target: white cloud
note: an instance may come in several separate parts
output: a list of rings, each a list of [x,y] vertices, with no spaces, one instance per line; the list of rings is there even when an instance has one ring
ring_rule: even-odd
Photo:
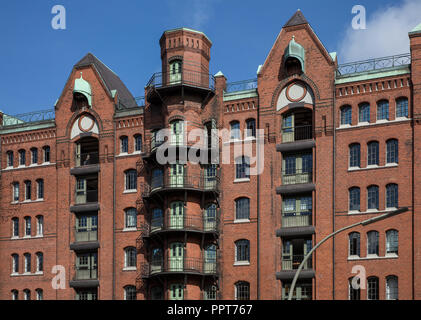
[[[339,45],[339,55],[340,63],[363,60],[405,53],[409,53],[409,42],[408,33],[416,26],[421,23],[421,0],[405,0],[398,5],[391,6],[387,6],[373,13],[367,12],[367,21],[365,30],[355,30],[351,28],[351,23]]]
[[[215,5],[220,1],[218,0],[189,0],[181,1],[169,1],[169,6],[174,20],[181,24],[181,25],[185,27],[189,27],[201,31],[211,20],[214,14],[214,9]]]

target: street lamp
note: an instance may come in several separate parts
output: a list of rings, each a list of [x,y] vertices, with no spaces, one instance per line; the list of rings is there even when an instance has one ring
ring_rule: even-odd
[[[340,229],[334,232],[327,236],[311,249],[304,258],[296,272],[289,292],[288,300],[292,300],[292,298],[296,283],[298,279],[300,273],[303,268],[305,263],[311,256],[314,251],[322,244],[330,238],[341,232],[346,230],[360,225],[365,226],[400,214],[408,211],[408,207],[404,207],[399,209],[398,209],[379,216],[368,219],[348,226]]]

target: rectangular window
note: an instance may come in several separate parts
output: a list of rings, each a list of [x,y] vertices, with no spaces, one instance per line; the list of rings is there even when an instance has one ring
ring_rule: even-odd
[[[37,182],[38,186],[37,195],[37,199],[43,199],[44,197],[44,185],[43,180],[38,180]]]
[[[31,152],[31,163],[33,164],[37,164],[38,162],[38,149],[32,149]]]
[[[369,187],[367,191],[367,205],[368,209],[378,209],[379,207],[379,194],[378,187],[376,186],[371,186],[373,187]]]
[[[31,219],[30,217],[26,217],[25,220],[25,236],[31,236]]]
[[[240,128],[240,123],[238,122],[233,122],[231,125],[231,139],[233,140],[237,140],[241,139]]]
[[[23,150],[19,151],[19,165],[21,166],[25,166],[26,162],[25,152],[26,151]]]
[[[122,137],[121,140],[121,153],[128,153],[128,138],[126,137]]]
[[[135,151],[137,151],[141,152],[142,150],[142,137],[141,135],[137,135],[136,137],[135,135]]]
[[[19,183],[15,182],[17,183],[13,183],[13,202],[18,202],[19,200]]]
[[[351,188],[349,192],[349,210],[352,211],[356,211],[360,210],[360,189],[358,188]]]
[[[359,111],[359,122],[370,122],[370,105],[368,104],[364,104],[360,106]]]
[[[9,167],[13,167],[14,158],[13,151],[12,153],[11,151],[7,153],[7,166]]]
[[[126,190],[136,190],[137,188],[137,174],[136,170],[130,170],[126,172]]]
[[[249,199],[247,198],[244,198],[236,200],[236,220],[242,220],[246,219],[246,220],[250,218],[250,208]]]
[[[389,105],[388,101],[381,101],[378,103],[377,114],[377,120],[389,120]]]
[[[44,162],[50,162],[50,147],[47,146],[43,148],[44,152]]]
[[[389,163],[398,163],[398,141],[393,139],[394,140],[391,140],[387,141],[387,147],[386,162]]]
[[[347,107],[343,107],[341,111],[341,125],[351,125],[352,121],[352,108],[349,106],[345,106]]]
[[[396,116],[397,118],[408,117],[408,99],[404,98],[403,98],[396,100]]]
[[[19,237],[19,219],[17,218],[13,218],[12,222],[13,230],[13,234],[12,232],[13,237]]]
[[[367,149],[368,155],[368,165],[378,165],[379,163],[379,143],[377,142],[372,142],[368,143],[368,151]]]
[[[358,144],[354,144],[350,146],[349,151],[350,152],[349,156],[350,158],[349,163],[349,167],[360,167],[360,145]]]
[[[44,226],[43,228],[44,224],[44,220],[43,216],[38,216],[37,219],[37,234],[38,236],[42,236],[43,234]]]
[[[25,184],[25,200],[31,200],[31,181],[26,181]]]

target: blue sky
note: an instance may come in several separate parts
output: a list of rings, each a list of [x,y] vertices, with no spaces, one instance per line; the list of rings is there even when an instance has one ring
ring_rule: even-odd
[[[214,74],[221,70],[230,82],[255,78],[258,65],[263,63],[283,25],[300,8],[318,36],[329,51],[337,51],[340,62],[365,59],[409,52],[407,32],[421,22],[421,0],[352,0],[290,1],[268,0],[251,1],[247,0],[168,0],[153,1],[127,0],[69,0],[43,1],[22,0],[18,1],[0,1],[0,110],[9,114],[15,114],[51,108],[63,89],[73,65],[89,52],[93,53],[119,75],[134,96],[143,96],[145,85],[153,73],[160,71],[159,39],[165,30],[183,26],[203,31],[213,41],[210,70]],[[365,6],[367,14],[367,29],[355,31],[351,27],[352,7],[357,4]],[[52,15],[51,10],[54,5],[63,5],[66,9],[66,30],[54,30],[51,26]]]

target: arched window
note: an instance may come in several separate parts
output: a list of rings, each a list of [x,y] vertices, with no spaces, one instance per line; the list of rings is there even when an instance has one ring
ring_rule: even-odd
[[[31,273],[31,254],[27,253],[25,253],[24,256],[24,273]]]
[[[240,281],[235,284],[235,300],[250,300],[250,286],[249,282],[244,281]]]
[[[355,281],[353,277],[348,280],[349,286],[349,300],[360,300],[361,296],[360,283],[360,279],[358,278],[354,278],[356,279]]]
[[[39,179],[35,182],[37,182],[37,198],[38,200],[42,200],[44,197],[44,181],[43,179]]]
[[[360,234],[357,232],[353,232],[349,234],[349,256],[360,256]]]
[[[126,191],[131,190],[129,191],[137,190],[137,171],[133,169],[128,169],[130,170],[125,171],[125,189]]]
[[[386,254],[394,254],[398,255],[399,239],[399,234],[397,230],[388,230],[386,233]]]
[[[137,255],[136,248],[134,247],[128,247],[124,249],[125,253],[125,268],[136,268],[137,264]]]
[[[250,176],[250,161],[248,157],[242,156],[240,157],[238,157],[235,162],[236,164],[236,179],[248,179]]]
[[[171,135],[171,139],[170,140],[172,145],[182,145],[184,141],[184,121],[182,120],[175,120],[170,123],[171,131],[170,130]]]
[[[217,214],[217,207],[215,203],[211,203],[213,204],[209,204],[205,209],[204,218],[204,231],[208,231],[215,230],[215,229],[217,226],[216,216]]]
[[[393,275],[386,277],[386,300],[398,300],[398,277]]]
[[[376,231],[369,231],[367,234],[367,254],[370,255],[378,255],[379,253],[379,233]]]
[[[217,300],[217,287],[214,285],[207,285],[204,290],[204,296],[203,294],[204,300]]]
[[[256,137],[256,123],[255,119],[247,119],[246,122],[246,137]]]
[[[377,120],[389,120],[389,102],[386,100],[382,100],[377,103]]]
[[[7,151],[7,167],[13,167],[14,165],[14,155],[13,151]]]
[[[367,300],[378,300],[379,298],[379,279],[376,277],[369,277],[367,280]]]
[[[233,140],[237,140],[241,139],[240,124],[240,122],[238,121],[232,121],[230,124],[230,139]]]
[[[43,149],[44,157],[43,161],[44,159],[44,163],[49,163],[50,161],[50,147],[48,146],[44,146]]]
[[[36,300],[43,300],[43,290],[38,288],[39,289],[34,290],[36,291]]]
[[[125,210],[125,228],[130,229],[136,229],[137,227],[137,210],[134,208],[129,208]]]
[[[379,143],[376,141],[372,141],[367,144],[367,164],[370,165],[379,165]]]
[[[354,187],[349,189],[349,210],[352,211],[359,211],[360,209],[360,188],[356,187]]]
[[[204,257],[204,272],[207,273],[215,273],[216,271],[217,251],[216,245],[211,244],[213,245],[210,245],[205,248]]]
[[[12,219],[12,237],[19,237],[19,218],[15,217],[13,218]]]
[[[124,300],[137,300],[136,289],[136,287],[132,285],[129,285],[124,287]]]
[[[386,152],[386,163],[398,163],[398,155],[399,151],[397,150],[399,149],[398,144],[398,140],[394,139],[391,139],[386,142],[387,149]]]
[[[250,241],[245,239],[240,239],[242,240],[237,240],[235,243],[235,262],[250,262]]]
[[[27,217],[29,216],[25,217],[24,216],[25,225],[25,229],[24,236],[26,237],[30,237],[31,235],[31,217]]]
[[[124,136],[120,137],[120,153],[128,153],[128,138],[127,136]]]
[[[349,167],[360,167],[360,144],[358,143],[354,143],[349,146]]]
[[[398,208],[398,185],[396,184],[388,184],[386,187],[386,208]]]
[[[17,254],[12,254],[12,273],[17,273],[15,274],[19,273],[19,255]]]
[[[44,217],[42,215],[38,215],[36,218],[37,222],[37,226],[36,233],[37,236],[43,236],[44,230]]]
[[[163,170],[161,169],[153,169],[152,172],[151,189],[152,189],[164,186],[163,185]]]
[[[408,99],[405,97],[401,97],[396,100],[396,118],[407,118],[408,116]]]
[[[152,211],[151,224],[151,231],[160,230],[163,226],[163,213],[162,209],[158,208],[154,208]]]
[[[31,200],[31,181],[27,180],[25,182],[24,180],[25,188],[25,200]]]
[[[37,261],[36,268],[36,272],[40,272],[39,273],[43,272],[44,268],[43,253],[41,252],[37,252],[36,255],[36,260],[37,258],[36,263]]]
[[[343,106],[341,109],[341,125],[351,125],[352,123],[352,107],[348,105],[347,106]]]
[[[19,182],[13,182],[13,202],[19,202]]]
[[[235,220],[249,220],[250,218],[250,199],[248,198],[240,198],[235,200],[236,209],[235,216]]]
[[[32,148],[30,149],[31,153],[31,164],[37,164],[38,162],[38,149],[36,148]]]
[[[134,136],[135,147],[135,151],[137,152],[141,152],[142,150],[142,135],[138,134]]]
[[[170,84],[180,83],[182,76],[182,60],[177,59],[170,62]]]
[[[23,290],[24,296],[24,300],[31,300],[31,293],[29,289],[25,289]]]
[[[25,166],[26,162],[26,154],[25,150],[22,149],[18,151],[19,155],[19,165],[21,166]]]
[[[361,103],[359,107],[359,122],[370,122],[370,104],[368,103]]]
[[[367,189],[367,208],[370,209],[379,209],[379,190],[378,186],[372,185],[374,186],[369,186]]]
[[[18,291],[19,290],[14,289],[12,291],[11,289],[12,296],[12,300],[19,300]]]

